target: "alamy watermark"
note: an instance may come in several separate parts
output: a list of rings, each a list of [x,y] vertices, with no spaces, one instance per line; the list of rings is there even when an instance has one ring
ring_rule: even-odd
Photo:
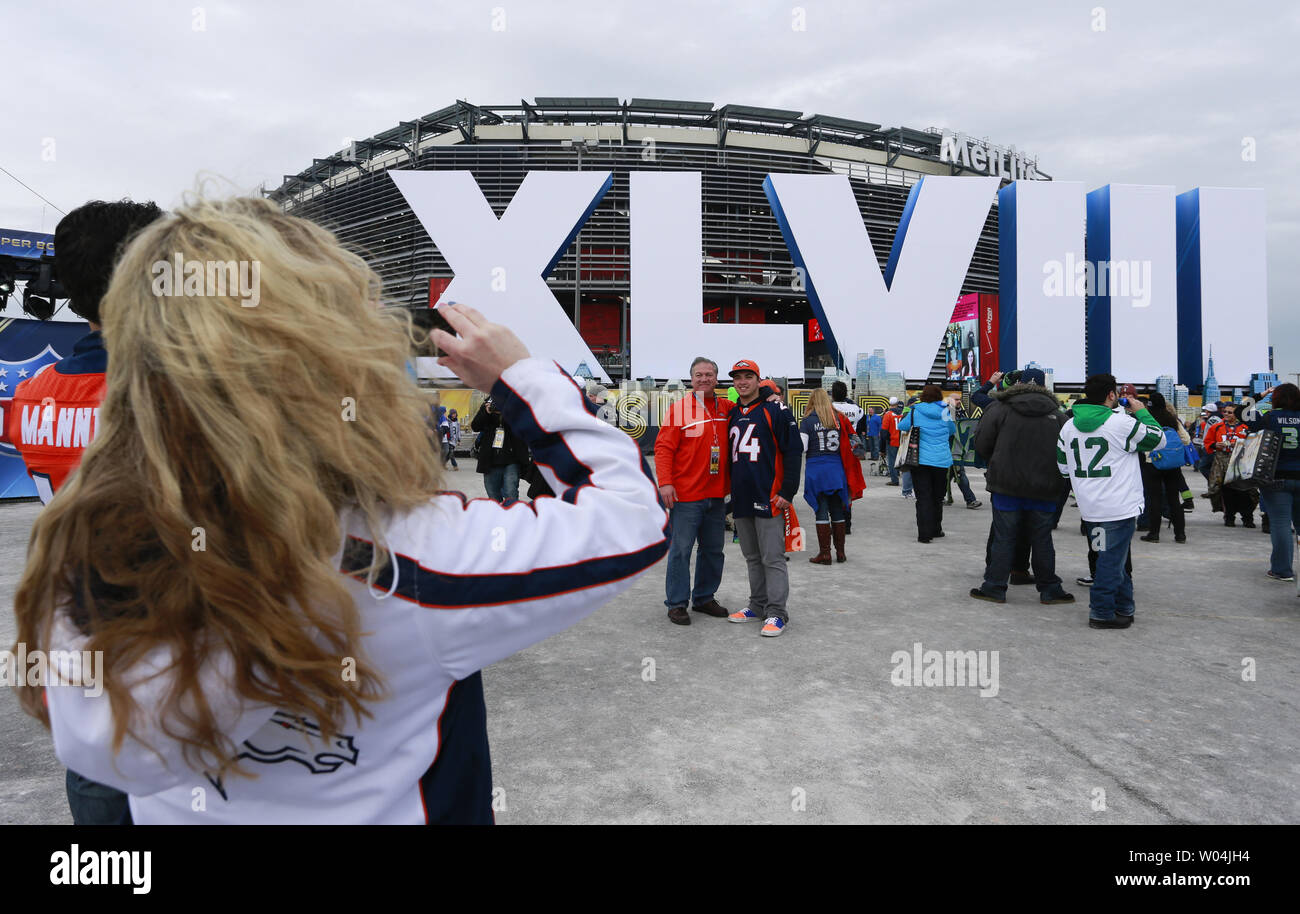
[[[1116,296],[1129,298],[1133,307],[1144,308],[1150,306],[1152,264],[1150,260],[1091,261],[1086,259],[1077,260],[1071,251],[1063,260],[1047,260],[1043,266],[1043,294],[1050,297],[1079,296]]]
[[[19,641],[14,650],[0,650],[0,686],[27,687],[68,686],[83,688],[86,697],[98,697],[103,691],[103,651],[28,651],[25,643]]]
[[[239,297],[243,307],[256,307],[260,302],[260,261],[212,261],[187,260],[177,251],[170,260],[158,260],[151,265],[152,291],[156,296],[211,297]]]
[[[890,679],[894,686],[939,687],[980,687],[980,697],[996,697],[999,691],[999,652],[983,650],[951,651],[925,650],[921,642],[914,642],[911,652],[899,650],[890,655],[894,667]]]
[[[151,851],[81,850],[79,844],[71,844],[68,851],[56,851],[51,856],[50,883],[54,885],[116,885],[131,886],[133,894],[148,894],[151,890]]]

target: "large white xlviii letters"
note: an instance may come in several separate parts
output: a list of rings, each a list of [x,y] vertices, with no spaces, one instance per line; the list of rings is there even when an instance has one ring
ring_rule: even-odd
[[[1006,371],[1036,361],[1054,369],[1056,378],[1082,379],[1086,376],[1084,352],[1087,261],[1085,255],[1085,191],[1082,182],[1052,181],[1018,181],[999,190],[999,363]]]
[[[499,221],[469,171],[392,171],[388,172],[455,275],[440,300],[469,303],[493,321],[514,328],[533,353],[554,359],[572,372],[582,361],[606,383],[609,379],[571,321],[567,317],[544,280],[613,182],[610,172],[529,172]]]
[[[802,378],[804,373],[801,327],[725,323],[707,324],[702,321],[702,265],[701,174],[697,172],[631,172],[630,177],[630,213],[631,287],[630,332],[633,377],[687,377],[693,357],[703,355],[718,362],[723,384],[729,367],[741,358],[755,360],[766,375]]]
[[[1178,273],[1179,381],[1191,387],[1199,386],[1205,377],[1211,344],[1218,378],[1238,382],[1268,366],[1268,305],[1265,239],[1266,200],[1262,189],[1201,187],[1178,195],[1176,203]]]
[[[1141,381],[1176,372],[1178,352],[1174,190],[1173,186],[1111,184],[1087,194],[1087,258],[1096,280],[1087,300],[1088,374],[1107,372],[1123,379]]]
[[[914,379],[928,376],[935,357],[935,341],[941,337],[951,315],[999,183],[997,177],[924,177],[912,189],[883,275],[847,176],[770,174],[763,186],[796,266],[805,271],[808,298],[833,349],[850,358],[856,352],[885,348],[890,368]]]

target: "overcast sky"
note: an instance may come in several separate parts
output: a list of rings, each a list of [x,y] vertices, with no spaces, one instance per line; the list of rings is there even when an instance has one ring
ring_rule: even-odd
[[[1173,184],[1179,192],[1197,186],[1264,187],[1268,196],[1270,334],[1279,373],[1300,371],[1300,192],[1298,188],[1300,4],[1292,2],[967,2],[963,0],[781,3],[615,2],[311,2],[5,3],[6,82],[0,165],[65,211],[93,198],[152,199],[171,207],[202,173],[218,176],[242,191],[271,186],[344,145],[461,99],[481,104],[510,104],[540,95],[654,97],[779,107],[915,128],[947,127],[1038,155],[1040,168],[1060,181]],[[52,232],[60,213],[0,173],[0,227]],[[1242,160],[1246,137],[1254,139],[1255,161]]]

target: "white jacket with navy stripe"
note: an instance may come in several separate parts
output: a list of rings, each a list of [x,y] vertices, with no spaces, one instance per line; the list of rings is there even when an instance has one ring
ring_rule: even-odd
[[[365,656],[384,678],[390,698],[368,704],[373,716],[358,723],[350,715],[331,744],[322,743],[316,723],[271,707],[238,703],[219,661],[204,672],[204,692],[253,779],[188,770],[177,743],[161,734],[156,718],[138,719],[136,729],[156,752],[129,736],[117,756],[111,752],[112,720],[107,692],[93,698],[74,685],[46,688],[57,757],[73,771],[129,792],[132,818],[138,823],[403,823],[491,821],[491,775],[481,680],[481,669],[573,625],[616,596],[667,552],[667,516],[638,448],[626,434],[596,418],[582,392],[556,364],[529,358],[506,369],[491,394],[512,429],[528,442],[555,497],[507,507],[449,492],[389,521],[383,535],[394,560],[368,586],[359,570],[370,566],[373,547],[360,516],[347,511],[341,519],[342,540],[336,561],[360,610]],[[167,676],[147,682],[142,668],[134,692],[144,715],[156,709]],[[78,651],[86,640],[65,620],[58,622],[51,648]],[[154,656],[151,671],[165,666],[163,656]]]

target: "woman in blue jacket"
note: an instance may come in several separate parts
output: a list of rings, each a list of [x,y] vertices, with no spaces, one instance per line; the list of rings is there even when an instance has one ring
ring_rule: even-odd
[[[953,463],[950,438],[957,433],[951,403],[942,400],[942,392],[937,385],[927,384],[922,391],[919,402],[902,416],[898,423],[899,432],[915,428],[920,435],[919,465],[911,469],[916,501],[916,512],[919,543],[930,543],[934,537],[943,537],[942,522],[943,500],[948,469]]]
[[[1281,446],[1273,483],[1260,487],[1260,501],[1267,514],[1272,545],[1269,578],[1278,581],[1294,581],[1294,552],[1293,527],[1300,522],[1300,387],[1287,382],[1265,393],[1264,400],[1271,400],[1272,409],[1247,423],[1251,431],[1274,430],[1281,436]]]

